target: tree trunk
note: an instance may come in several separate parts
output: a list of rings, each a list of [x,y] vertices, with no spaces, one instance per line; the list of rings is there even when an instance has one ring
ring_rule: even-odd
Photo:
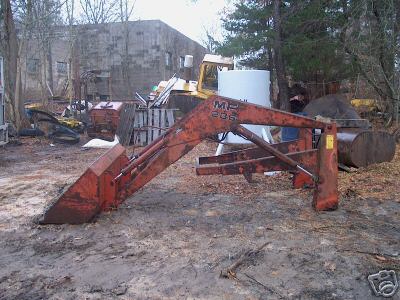
[[[53,76],[53,69],[52,52],[51,54],[52,50],[51,42],[49,41],[46,42],[46,46],[47,66],[47,75],[48,73],[47,82],[47,88],[50,90],[48,91],[53,97],[54,93]],[[48,99],[46,96],[46,99],[43,99],[45,102],[46,105],[48,103]]]
[[[400,39],[400,2],[396,1],[394,5],[395,9],[395,13],[396,19],[395,17],[394,32],[394,41],[399,41]],[[400,113],[400,83],[396,80],[397,82],[395,83],[396,97],[394,115],[394,119],[396,123],[396,125],[399,125]],[[395,61],[399,61],[400,57],[400,52],[396,50],[395,57]]]
[[[285,69],[285,65],[283,57],[282,48],[282,32],[281,15],[280,8],[281,0],[274,0],[273,5],[273,11],[274,37],[274,61],[279,91],[279,96],[280,109],[288,111],[289,109],[288,86]]]
[[[4,37],[1,42],[3,58],[4,58],[4,82],[6,106],[6,117],[8,121],[12,123],[17,131],[28,125],[24,109],[24,103],[22,97],[21,65],[20,55],[22,49],[18,43],[15,26],[12,13],[10,0],[1,0],[1,6],[3,10],[4,33]]]
[[[272,50],[269,46],[267,51],[268,57],[268,61],[267,68],[270,72],[270,99],[272,107],[275,108],[279,109],[279,100],[278,102],[276,98],[275,100],[274,88],[275,72],[274,73],[273,62],[273,55]]]

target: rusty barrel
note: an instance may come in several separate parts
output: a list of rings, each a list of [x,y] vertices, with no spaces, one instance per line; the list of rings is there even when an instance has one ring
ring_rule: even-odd
[[[338,146],[338,161],[346,166],[355,167],[365,167],[372,164],[391,161],[395,154],[396,145],[394,137],[390,133],[383,131],[377,131],[349,128],[341,128],[337,134]]]

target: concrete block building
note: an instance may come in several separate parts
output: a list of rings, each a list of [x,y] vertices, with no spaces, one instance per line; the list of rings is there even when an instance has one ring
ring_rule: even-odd
[[[133,99],[135,92],[146,94],[150,91],[152,86],[156,85],[162,80],[167,80],[173,75],[183,72],[184,55],[190,54],[194,56],[194,65],[193,80],[198,76],[198,67],[207,51],[203,46],[196,42],[159,20],[141,20],[124,23],[91,24],[74,26],[73,32],[74,40],[74,45],[71,50],[68,27],[62,27],[56,28],[45,55],[40,55],[39,46],[32,40],[26,54],[23,75],[25,99],[38,100],[45,94],[64,95],[66,88],[69,68],[73,68],[75,76],[82,76],[85,72],[92,71],[96,74],[89,83],[84,95],[90,99],[107,100],[111,98],[115,100]]]

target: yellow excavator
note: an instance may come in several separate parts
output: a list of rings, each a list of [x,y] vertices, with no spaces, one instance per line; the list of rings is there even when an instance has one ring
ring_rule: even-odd
[[[60,116],[51,112],[45,107],[40,103],[33,103],[25,105],[25,110],[30,110],[36,112],[42,112],[42,113],[52,117],[56,120],[62,125],[72,129],[78,131],[78,132],[83,130],[83,123],[73,118],[69,118]]]
[[[218,71],[227,70],[233,70],[234,66],[233,58],[229,57],[224,57],[217,55],[206,54],[200,66],[199,75],[195,91],[186,91],[186,86],[184,85],[183,91],[188,92],[188,95],[197,97],[204,100],[209,98],[210,96],[215,95],[218,89]]]
[[[154,101],[149,107],[160,107],[166,104],[172,96],[176,95],[181,96],[191,96],[203,100],[207,99],[211,96],[217,94],[218,88],[218,72],[224,70],[233,70],[234,66],[233,58],[229,57],[225,57],[218,55],[206,54],[203,59],[199,69],[199,76],[197,81],[190,80],[191,76],[191,70],[193,67],[193,57],[188,54],[185,58],[185,63],[183,75],[183,78],[180,78],[175,75],[167,81],[161,81],[155,90]]]

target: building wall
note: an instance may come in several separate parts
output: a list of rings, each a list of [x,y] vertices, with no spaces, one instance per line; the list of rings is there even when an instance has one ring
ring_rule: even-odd
[[[114,23],[94,25],[80,25],[75,27],[76,39],[72,65],[79,65],[79,73],[91,70],[101,70],[103,74],[111,78],[97,78],[95,83],[89,84],[88,89],[90,94],[95,94],[103,98],[111,96],[114,100],[123,99],[132,99],[136,91],[145,95],[150,92],[152,86],[156,85],[162,80],[168,80],[173,74],[182,72],[180,65],[181,61],[186,54],[194,55],[194,66],[193,79],[197,78],[199,66],[206,52],[204,47],[159,20],[148,20],[123,23]],[[51,55],[41,57],[37,44],[31,40],[23,71],[25,82],[25,99],[40,99],[42,86],[45,69],[47,79],[52,78],[52,88],[55,95],[60,95],[67,80],[67,72],[70,64],[69,57],[68,28],[62,27],[57,29],[51,44]],[[35,58],[37,63],[46,65],[35,72],[31,72]],[[49,75],[48,63],[52,66],[51,71],[52,76]]]
[[[33,40],[29,40],[27,43],[27,52],[22,54],[22,77],[24,98],[27,100],[34,100],[41,99],[43,94],[45,97],[50,95],[49,89],[51,89],[55,95],[58,95],[67,81],[67,77],[69,56],[69,51],[68,40],[61,35],[57,35],[57,39],[52,39],[51,44],[50,51],[43,51],[37,41]],[[64,71],[62,72],[57,68],[60,63],[64,63]],[[51,65],[51,76],[49,73],[49,65]],[[47,78],[48,85],[45,83]],[[45,55],[46,53],[50,53],[50,55]]]

